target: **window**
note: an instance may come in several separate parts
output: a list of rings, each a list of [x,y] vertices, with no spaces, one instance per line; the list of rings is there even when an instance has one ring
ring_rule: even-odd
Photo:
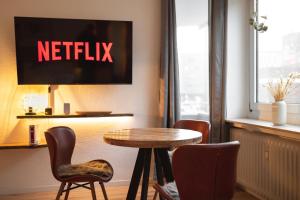
[[[300,4],[300,0],[286,0],[282,1],[278,0],[254,0],[254,7],[259,16],[267,16],[266,24],[268,25],[268,30],[263,33],[254,33],[254,58],[256,58],[254,66],[255,70],[253,79],[257,81],[254,82],[255,87],[253,87],[254,91],[254,99],[255,103],[269,103],[273,101],[272,97],[264,86],[268,81],[277,80],[281,77],[285,77],[292,72],[300,71],[300,26],[299,22],[300,14],[299,10]],[[286,98],[286,102],[292,104],[300,104],[300,82],[298,78],[295,83],[296,89]]]
[[[208,118],[209,110],[209,54],[208,21],[208,0],[176,0],[177,35],[178,56],[179,68],[181,111],[181,117],[183,118],[187,117],[200,118]]]

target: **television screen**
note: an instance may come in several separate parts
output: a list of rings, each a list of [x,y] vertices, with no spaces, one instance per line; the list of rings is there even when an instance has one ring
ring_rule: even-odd
[[[81,19],[65,19],[43,18],[21,17],[15,17],[15,30],[16,50],[17,68],[18,84],[132,84],[132,22],[128,21],[83,20]]]

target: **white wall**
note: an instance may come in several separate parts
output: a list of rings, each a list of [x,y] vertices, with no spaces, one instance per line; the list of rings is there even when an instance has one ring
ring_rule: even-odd
[[[53,0],[49,1],[31,0],[1,0],[0,5],[0,93],[1,98],[0,111],[0,143],[28,142],[27,124],[40,124],[41,137],[43,138],[42,131],[49,127],[57,125],[66,125],[71,127],[76,131],[77,139],[73,162],[81,162],[92,159],[101,158],[109,160],[115,169],[115,174],[111,184],[125,184],[130,180],[137,151],[132,148],[117,147],[105,144],[102,140],[102,134],[113,129],[136,127],[145,127],[158,126],[158,95],[160,40],[160,0],[154,0],[70,0]],[[14,32],[13,16],[51,17],[62,18],[122,20],[133,20],[133,85],[65,86],[59,86],[56,92],[56,113],[62,113],[63,102],[71,102],[71,111],[86,110],[111,110],[116,113],[133,112],[135,117],[127,117],[87,119],[19,120],[15,116],[22,113],[22,97],[28,93],[47,93],[47,86],[21,86],[17,85]],[[38,149],[8,150],[0,150],[0,194],[17,193],[47,190],[58,185],[52,176],[49,165],[49,157],[47,147]]]
[[[249,76],[250,62],[250,34],[248,20],[249,20],[250,12],[249,10],[251,1],[247,0],[228,0],[228,19],[227,52],[227,118],[234,118],[247,117],[249,110],[249,82],[250,74]]]

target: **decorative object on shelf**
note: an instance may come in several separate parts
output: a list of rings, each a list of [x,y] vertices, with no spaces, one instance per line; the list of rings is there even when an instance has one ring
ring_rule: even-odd
[[[64,114],[69,115],[70,113],[70,103],[64,103]]]
[[[25,113],[25,115],[36,115],[35,111],[34,113],[33,111],[33,107],[29,106]]]
[[[38,141],[37,126],[38,125],[29,125],[29,145],[35,146],[33,145],[38,145],[39,142]]]
[[[298,72],[294,72],[289,74],[287,78],[282,78],[282,77],[274,83],[273,81],[269,81],[265,86],[273,97],[275,101],[272,105],[272,121],[274,125],[282,125],[286,124],[287,112],[287,106],[285,100],[286,96],[296,87],[292,84],[294,83],[296,79],[300,78],[300,73]]]
[[[261,33],[263,33],[267,31],[269,26],[265,25],[265,20],[267,20],[267,16],[258,16],[257,12],[253,12],[253,14],[251,18],[250,17],[249,22],[250,26],[251,26],[257,31]],[[261,19],[264,21],[259,21],[259,19]]]
[[[45,115],[52,115],[52,108],[50,107],[46,108],[45,109]]]

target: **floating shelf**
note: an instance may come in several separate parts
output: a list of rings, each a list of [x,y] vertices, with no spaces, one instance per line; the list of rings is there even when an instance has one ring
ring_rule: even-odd
[[[112,113],[110,114],[79,114],[61,115],[19,115],[18,114],[17,119],[33,119],[50,118],[79,118],[96,117],[116,117],[129,116],[133,116],[133,114],[131,113]]]
[[[0,150],[3,149],[33,149],[38,148],[47,147],[47,144],[43,143],[36,145],[23,144],[19,143],[14,143],[16,144],[0,144]]]
[[[101,113],[97,114],[90,112],[92,113],[80,114],[60,115],[19,115],[18,114],[17,119],[39,119],[58,118],[77,118],[104,117],[128,117],[135,116],[131,113],[108,113],[110,114],[104,113],[105,114]],[[24,144],[20,143],[17,143],[13,144],[0,144],[0,150],[3,149],[33,149],[38,148],[47,147],[47,144],[43,143],[36,145],[29,145],[28,143]]]

